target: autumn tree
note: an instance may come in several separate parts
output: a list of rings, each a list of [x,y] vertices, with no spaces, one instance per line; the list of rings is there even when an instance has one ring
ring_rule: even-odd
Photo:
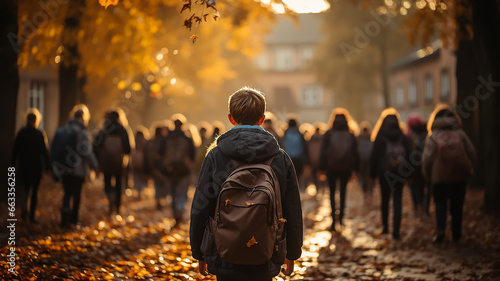
[[[368,119],[362,104],[365,99],[376,100],[381,95],[383,99],[383,106],[390,106],[388,80],[388,65],[410,49],[410,45],[406,40],[404,31],[400,28],[401,19],[394,15],[394,11],[367,3],[356,3],[360,1],[340,0],[342,1],[329,1],[330,9],[323,14],[324,21],[323,28],[325,36],[325,41],[319,48],[319,52],[314,66],[323,84],[335,91],[336,104],[348,107],[356,118]]]
[[[188,108],[192,109],[196,98],[201,98],[200,93],[207,95],[220,93],[219,88],[236,77],[262,45],[261,35],[267,31],[273,16],[270,7],[251,0],[241,1],[222,1],[212,8],[214,1],[197,1],[161,0],[148,1],[130,0],[112,1],[115,5],[104,8],[95,1],[70,0],[68,4],[61,5],[57,13],[45,25],[38,28],[36,34],[21,50],[21,68],[58,63],[61,87],[62,105],[60,115],[63,123],[71,104],[80,101],[85,101],[99,110],[94,111],[100,118],[103,104],[128,107],[138,117],[147,116],[155,112],[150,107],[172,108],[174,99],[190,100]],[[21,4],[21,16],[28,17],[37,12],[27,0]],[[149,122],[159,116],[148,117],[144,122]],[[180,104],[176,104],[176,110],[181,110]],[[192,6],[186,7],[187,2]]]

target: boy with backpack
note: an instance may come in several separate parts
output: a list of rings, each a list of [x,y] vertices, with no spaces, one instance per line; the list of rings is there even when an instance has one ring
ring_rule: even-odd
[[[458,242],[461,237],[463,204],[464,204],[466,191],[466,180],[472,175],[473,169],[472,164],[476,156],[474,148],[470,140],[461,128],[461,121],[458,115],[447,105],[437,105],[429,119],[428,127],[429,135],[425,144],[422,156],[423,163],[422,168],[423,174],[426,180],[431,183],[436,207],[437,236],[433,242],[438,243],[443,241],[445,237],[446,222],[448,203],[452,219],[452,236],[454,241]]]
[[[300,257],[303,235],[301,203],[296,174],[290,157],[281,149],[272,135],[260,126],[264,120],[264,115],[266,104],[263,94],[256,90],[245,87],[230,95],[228,118],[235,127],[220,136],[215,142],[205,158],[200,174],[191,209],[190,240],[193,257],[199,261],[200,274],[215,274],[218,280],[270,280],[279,273],[283,262],[286,266],[285,274],[290,275],[293,271],[293,261]]]

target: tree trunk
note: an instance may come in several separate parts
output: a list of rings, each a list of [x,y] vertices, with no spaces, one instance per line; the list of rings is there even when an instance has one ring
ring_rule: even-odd
[[[471,140],[481,161],[475,162],[475,171],[469,182],[470,186],[480,187],[484,187],[484,162],[482,161],[484,153],[481,143],[480,124],[480,115],[478,110],[470,111],[466,111],[463,106],[466,101],[471,98],[477,86],[478,80],[477,81],[478,73],[476,59],[474,52],[474,45],[472,39],[462,35],[467,33],[466,28],[469,20],[462,16],[457,17],[458,24],[457,37],[460,38],[456,55],[457,63],[456,67],[457,93],[457,98],[456,102],[458,111],[462,119],[463,128]]]
[[[379,46],[380,54],[381,58],[380,65],[381,78],[382,86],[382,93],[384,101],[384,108],[386,108],[390,107],[390,99],[389,78],[388,71],[387,38],[387,32],[385,28],[383,28],[382,27],[380,37],[381,35],[381,42]]]
[[[7,169],[10,165],[12,151],[15,135],[15,127],[17,103],[19,84],[19,74],[17,62],[18,57],[17,52],[18,50],[17,41],[12,41],[11,38],[17,38],[18,34],[18,14],[17,1],[13,0],[2,0],[0,6],[0,83],[2,86],[2,109],[0,113],[2,124],[0,131],[1,166],[3,175],[7,175]],[[0,195],[1,201],[6,200],[7,196],[7,188],[1,188]],[[5,185],[8,182],[4,181]]]
[[[68,4],[67,14],[65,20],[61,38],[64,49],[61,55],[62,59],[59,66],[59,88],[60,94],[59,117],[59,126],[65,124],[68,118],[68,114],[74,105],[84,101],[83,84],[85,80],[79,76],[80,72],[80,56],[78,48],[78,40],[77,36],[79,31],[82,14],[85,5],[83,0],[71,0]]]
[[[484,162],[484,181],[485,191],[484,206],[486,211],[500,211],[500,175],[499,171],[500,163],[500,66],[500,22],[500,3],[496,0],[483,0],[481,1],[471,1],[473,9],[473,27],[474,37],[473,41],[478,72],[477,80],[477,88],[482,90],[480,92],[476,91],[470,94],[477,96],[480,101],[479,103],[481,146],[483,153],[479,155],[479,161]]]

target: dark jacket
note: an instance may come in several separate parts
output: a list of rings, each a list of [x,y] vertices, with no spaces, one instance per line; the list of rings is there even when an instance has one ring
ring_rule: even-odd
[[[19,181],[22,183],[37,183],[41,178],[43,170],[47,171],[50,169],[50,165],[48,152],[46,138],[43,132],[31,126],[24,126],[18,133],[16,137],[11,161],[12,167],[17,165]]]
[[[121,141],[122,149],[123,154],[131,154],[131,148],[129,136],[126,129],[122,125],[117,122],[106,122],[104,128],[101,129],[97,135],[94,140],[94,149],[96,153],[97,158],[99,162],[99,165],[103,173],[112,173],[110,174],[120,173],[121,167],[115,167],[118,163],[111,165],[114,167],[109,167],[110,165],[104,163],[106,159],[101,155],[106,148],[104,145],[106,137],[110,135],[114,135],[119,137]]]
[[[159,152],[161,156],[165,156],[164,155],[166,151],[166,147],[165,143],[167,142],[169,138],[177,137],[181,137],[185,139],[188,144],[188,155],[190,160],[193,161],[195,160],[195,156],[196,150],[192,139],[185,134],[182,130],[176,130],[170,131],[167,136],[167,137],[163,138],[161,146]]]
[[[374,142],[370,159],[370,174],[371,178],[383,176],[384,172],[386,172],[383,168],[383,162],[385,157],[386,151],[387,142],[390,141],[394,142],[398,141],[402,144],[404,148],[406,153],[404,163],[410,163],[408,162],[410,151],[410,146],[408,140],[398,127],[385,130],[380,130]],[[398,169],[404,172],[397,175],[405,179],[411,176],[411,171],[405,171],[405,169]]]
[[[342,131],[348,131],[348,128],[342,129],[331,128],[324,134],[321,149],[320,161],[319,164],[320,170],[328,171],[332,168],[327,166],[328,158],[332,155],[328,155],[327,151],[331,151],[330,147],[331,145],[331,139],[333,135]],[[350,172],[354,171],[357,172],[359,171],[359,155],[357,139],[353,134],[349,132],[350,140],[351,144],[350,145],[350,152],[346,155],[349,155],[350,160],[348,164]]]
[[[283,211],[283,216],[287,221],[285,225],[287,244],[287,258],[294,261],[300,257],[303,238],[302,216],[300,196],[296,174],[291,159],[278,145],[276,140],[268,131],[255,127],[250,128],[242,127],[236,127],[221,135],[217,140],[217,146],[210,151],[204,161],[193,200],[191,212],[190,238],[193,257],[198,260],[205,260],[200,248],[206,223],[209,217],[214,217],[217,197],[221,185],[236,167],[230,159],[251,163],[260,163],[276,155],[271,165],[278,179],[280,186]],[[210,272],[217,275],[219,274],[233,276],[264,276],[268,277],[275,276],[279,273],[281,265],[270,261],[262,265],[252,266],[234,265],[217,257],[214,262],[207,262]]]

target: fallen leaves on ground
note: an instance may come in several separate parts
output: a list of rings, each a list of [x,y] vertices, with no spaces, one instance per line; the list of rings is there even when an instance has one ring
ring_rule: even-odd
[[[431,244],[436,228],[431,207],[431,216],[413,214],[409,190],[405,189],[401,233],[401,240],[395,242],[390,235],[381,233],[380,213],[377,194],[371,203],[364,202],[361,191],[353,182],[348,187],[345,225],[336,232],[327,231],[331,223],[328,191],[313,196],[305,191],[303,198],[305,237],[302,257],[296,263],[295,272],[288,280],[489,280],[500,277],[500,222],[498,218],[484,214],[481,210],[483,191],[474,189],[468,190],[464,209],[463,238],[459,245],[448,241],[440,245]],[[0,279],[39,280],[215,280],[215,276],[203,276],[198,273],[198,262],[192,258],[189,243],[189,227],[186,220],[174,227],[171,211],[166,206],[161,210],[156,209],[152,188],[145,189],[142,200],[135,199],[134,195],[124,197],[121,215],[107,216],[107,202],[100,181],[85,185],[80,213],[81,225],[68,229],[59,228],[62,187],[47,180],[39,189],[39,208],[37,212],[37,224],[18,222],[16,226],[16,265],[17,275],[13,276],[5,270],[0,273]],[[0,248],[0,266],[6,270],[8,248]],[[285,276],[281,273],[275,280],[286,280]],[[7,218],[1,205],[3,222]]]

